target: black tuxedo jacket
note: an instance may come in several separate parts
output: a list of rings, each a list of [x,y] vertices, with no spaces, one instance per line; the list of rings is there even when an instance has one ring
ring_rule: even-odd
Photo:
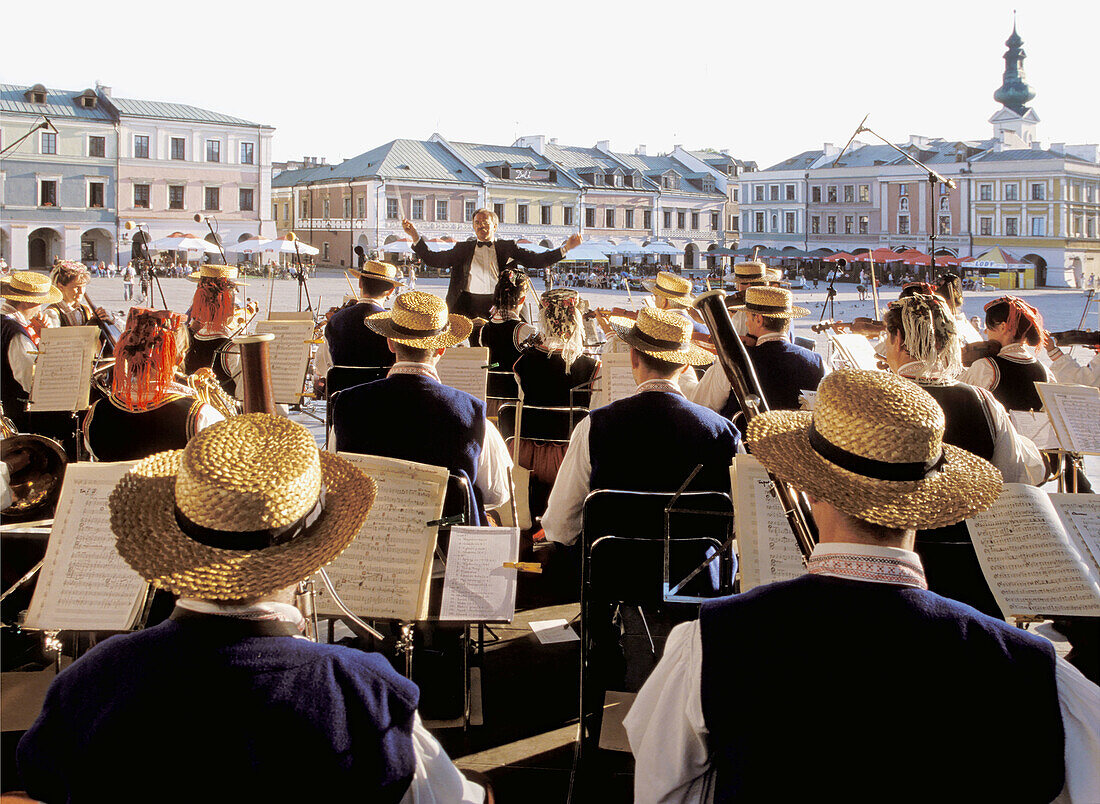
[[[476,239],[471,239],[457,244],[447,251],[431,251],[422,238],[413,247],[414,252],[425,264],[438,269],[449,268],[451,272],[446,301],[449,309],[453,309],[460,293],[468,290],[470,269],[476,246]],[[541,253],[533,252],[525,249],[512,240],[496,239],[495,250],[499,270],[512,261],[526,268],[538,270],[549,266],[561,260],[564,255],[560,248]]]

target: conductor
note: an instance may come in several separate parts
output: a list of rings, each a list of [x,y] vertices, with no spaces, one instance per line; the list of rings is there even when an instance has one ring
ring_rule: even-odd
[[[452,313],[488,319],[491,314],[494,293],[500,269],[511,261],[532,270],[541,270],[563,259],[566,252],[580,244],[580,234],[572,234],[560,248],[539,254],[525,249],[512,240],[495,239],[496,231],[499,221],[497,214],[491,209],[483,208],[475,212],[472,223],[476,239],[459,243],[445,251],[432,252],[421,238],[414,224],[408,218],[402,221],[403,230],[414,240],[413,251],[427,266],[450,269],[450,281],[446,296],[447,306]]]

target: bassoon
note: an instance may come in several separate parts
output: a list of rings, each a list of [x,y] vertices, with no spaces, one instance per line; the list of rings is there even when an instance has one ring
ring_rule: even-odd
[[[746,423],[760,413],[768,411],[769,407],[745,345],[736,333],[725,302],[725,291],[713,290],[697,295],[694,305],[702,315],[709,329],[719,362],[743,411]],[[769,473],[779,500],[804,558],[808,560],[817,541],[816,528],[807,498],[788,484]]]

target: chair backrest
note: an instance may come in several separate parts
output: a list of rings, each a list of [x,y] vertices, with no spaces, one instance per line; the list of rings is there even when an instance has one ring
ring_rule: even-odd
[[[582,540],[586,593],[593,598],[635,604],[661,604],[664,598],[664,546],[666,511],[675,495],[671,492],[641,492],[617,490],[597,490],[588,496],[584,504]],[[679,596],[709,597],[729,593],[735,562],[731,549],[722,550],[732,534],[732,500],[726,493],[699,491],[681,493],[667,518],[670,542],[669,581],[674,587],[714,551],[721,554],[680,591]]]
[[[390,367],[373,367],[343,366],[332,366],[326,374],[326,392],[329,398],[334,394],[342,390],[358,385],[385,378]]]
[[[516,418],[518,411],[518,402],[505,402],[498,407],[497,414],[497,427],[503,439],[507,442],[516,435]]]
[[[812,351],[816,351],[816,342],[812,339],[800,336],[796,336],[792,339],[794,344]]]
[[[519,396],[519,388],[515,373],[510,370],[487,370],[487,398],[509,401],[516,401]]]
[[[580,421],[589,415],[589,410],[584,407],[564,407],[530,405],[521,400],[519,404],[520,419],[519,430],[520,437],[537,441],[568,442],[573,430]]]

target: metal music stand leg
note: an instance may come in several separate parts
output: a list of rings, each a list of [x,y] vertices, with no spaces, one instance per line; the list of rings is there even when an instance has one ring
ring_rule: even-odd
[[[404,675],[411,680],[413,667],[414,627],[414,623],[410,622],[403,622],[400,624],[401,634],[395,646],[399,653],[404,653],[405,659],[405,670]]]
[[[472,698],[471,685],[471,667],[470,656],[471,626],[468,622],[464,627],[463,636],[463,657],[464,691],[463,728],[464,734],[468,733],[471,717]]]

